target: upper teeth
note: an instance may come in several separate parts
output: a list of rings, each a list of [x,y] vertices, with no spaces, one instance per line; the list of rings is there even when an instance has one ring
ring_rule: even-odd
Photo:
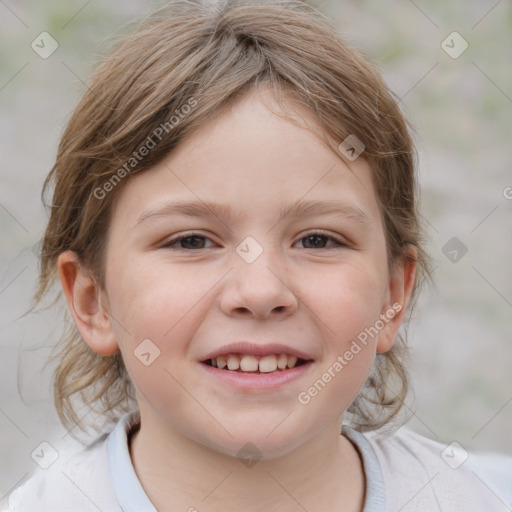
[[[292,355],[283,354],[262,356],[230,354],[228,355],[220,356],[211,359],[212,366],[222,369],[226,367],[229,370],[237,371],[236,370],[251,372],[259,371],[265,373],[276,371],[278,368],[282,370],[286,368],[294,368],[297,362],[297,357]]]

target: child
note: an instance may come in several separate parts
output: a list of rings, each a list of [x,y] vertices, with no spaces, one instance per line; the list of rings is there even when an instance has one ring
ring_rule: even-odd
[[[408,387],[404,363],[405,339],[399,331],[429,270],[418,212],[413,143],[397,103],[371,64],[343,42],[323,15],[300,1],[234,1],[210,5],[176,0],[147,19],[101,65],[68,124],[44,189],[54,186],[50,220],[45,233],[38,300],[45,296],[58,274],[73,322],[61,341],[54,387],[57,410],[68,429],[78,424],[77,398],[117,425],[65,463],[40,471],[10,494],[10,512],[154,511],[270,511],[288,512],[507,511],[512,505],[512,461],[510,457],[468,454],[461,447],[434,442],[407,429],[384,429],[401,409]]]

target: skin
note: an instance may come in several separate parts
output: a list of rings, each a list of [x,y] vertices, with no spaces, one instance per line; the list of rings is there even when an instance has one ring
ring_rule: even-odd
[[[106,249],[105,289],[101,289],[93,275],[82,268],[74,252],[61,253],[58,262],[62,286],[74,320],[88,346],[104,356],[120,351],[136,388],[142,424],[129,445],[134,468],[147,494],[158,510],[240,511],[326,511],[341,505],[346,512],[362,511],[366,480],[358,453],[340,432],[344,413],[367,379],[377,353],[390,350],[403,317],[415,277],[415,263],[400,264],[389,274],[384,231],[368,164],[361,157],[350,163],[334,156],[314,134],[320,130],[311,114],[290,103],[290,108],[301,115],[308,128],[300,128],[269,111],[264,102],[278,108],[265,91],[252,91],[187,139],[160,164],[127,180],[114,204]],[[238,391],[205,374],[199,359],[215,348],[241,339],[289,344],[309,354],[314,361],[306,374],[275,391]],[[367,327],[371,326],[396,302],[404,307],[306,406],[296,398],[316,381]],[[280,216],[279,207],[301,200],[332,200],[359,208],[369,218],[366,228],[345,215]],[[174,200],[215,201],[230,206],[233,218],[158,215],[137,223],[142,214]],[[264,251],[253,263],[247,263],[235,250],[248,235],[254,238]],[[161,354],[147,367],[133,353],[143,339],[151,339]],[[253,467],[246,467],[235,455],[250,440],[263,456]],[[192,230],[205,239],[185,240],[166,247],[168,240]],[[338,246],[332,238],[307,239],[319,230],[347,244]]]

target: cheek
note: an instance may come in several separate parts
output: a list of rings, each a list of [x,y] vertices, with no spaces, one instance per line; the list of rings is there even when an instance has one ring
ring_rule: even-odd
[[[125,286],[119,288],[115,303],[118,307],[119,322],[114,323],[125,366],[137,390],[137,394],[142,396],[144,401],[158,412],[167,414],[172,403],[172,410],[178,410],[186,416],[185,412],[193,405],[183,386],[190,389],[190,380],[186,372],[184,363],[187,356],[188,341],[197,325],[197,315],[206,315],[205,304],[200,300],[205,291],[198,289],[191,291],[183,281],[175,280],[176,284],[168,285],[169,281],[165,279],[156,279],[146,273],[125,280]]]
[[[166,369],[173,368],[174,362],[187,357],[188,342],[192,336],[201,318],[206,317],[210,304],[207,295],[217,280],[211,273],[191,272],[184,274],[169,267],[147,264],[138,267],[126,265],[112,272],[110,276],[109,296],[115,331],[127,370],[134,381],[144,391],[146,383],[152,394],[157,394],[164,389],[169,393],[167,383],[176,384]],[[160,386],[154,386],[157,380],[167,384]]]
[[[305,401],[314,398],[321,393],[323,397],[315,402],[320,406],[320,402],[339,403],[344,406],[348,406],[366,380],[374,363],[378,336],[375,326],[381,312],[384,288],[384,282],[378,272],[351,265],[333,272],[316,281],[318,285],[313,288],[305,296],[309,297],[307,305],[314,311],[317,325],[322,332],[325,341],[323,356],[311,388],[306,393]]]
[[[184,274],[172,266],[153,263],[147,260],[143,265],[129,264],[112,272],[109,293],[111,299],[112,311],[116,321],[120,326],[115,326],[117,332],[121,338],[120,342],[136,343],[145,338],[155,339],[162,342],[168,337],[173,335],[176,329],[180,328],[183,320],[202,300],[212,285],[212,276],[207,274],[203,275],[199,272]]]
[[[330,341],[329,345],[338,350],[343,350],[347,343],[356,338],[364,329],[373,325],[378,318],[382,308],[385,289],[383,277],[373,267],[352,264],[333,268],[331,272],[323,272],[309,281],[314,284],[303,288],[302,295],[306,303],[315,314],[319,325]]]

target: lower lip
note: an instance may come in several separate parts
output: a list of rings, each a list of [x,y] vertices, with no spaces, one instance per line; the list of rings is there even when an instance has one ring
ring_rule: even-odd
[[[211,376],[218,380],[227,384],[231,387],[235,387],[244,390],[260,390],[275,389],[283,386],[305,375],[310,369],[314,362],[310,361],[294,368],[273,373],[244,373],[228,370],[223,370],[203,363],[199,363],[202,368]]]

